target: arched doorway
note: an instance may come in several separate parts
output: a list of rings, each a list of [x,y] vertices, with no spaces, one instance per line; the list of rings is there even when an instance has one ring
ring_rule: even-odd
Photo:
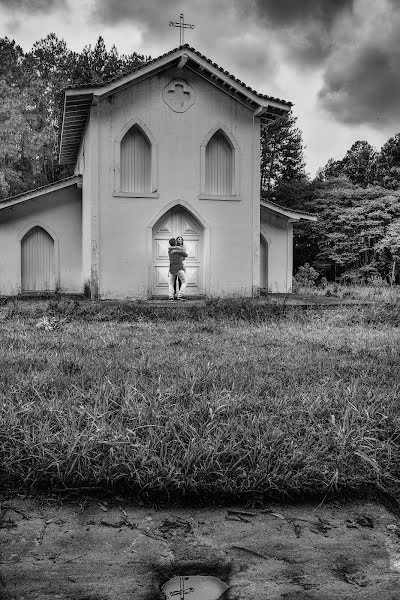
[[[260,287],[263,289],[268,289],[268,244],[266,240],[262,234],[260,234]]]
[[[54,258],[54,239],[42,227],[34,226],[25,235],[21,241],[21,289],[23,292],[34,291],[55,291]]]
[[[183,236],[188,256],[185,260],[187,281],[186,296],[195,296],[204,294],[203,249],[203,228],[196,218],[183,207],[177,206],[169,210],[153,227],[153,296],[164,296],[168,294],[168,273],[169,269],[168,242],[171,237]]]

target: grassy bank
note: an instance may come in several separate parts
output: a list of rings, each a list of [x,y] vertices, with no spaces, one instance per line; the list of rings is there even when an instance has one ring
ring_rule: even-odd
[[[62,304],[43,302],[4,306],[0,315],[0,462],[2,483],[19,489],[99,486],[147,498],[156,496],[166,500],[181,498],[261,500],[265,497],[297,498],[355,491],[378,486],[394,489],[400,476],[400,419],[398,405],[400,378],[400,337],[398,304],[323,310],[262,306],[255,302],[214,302],[204,306],[160,307],[143,304],[94,304],[66,301]]]

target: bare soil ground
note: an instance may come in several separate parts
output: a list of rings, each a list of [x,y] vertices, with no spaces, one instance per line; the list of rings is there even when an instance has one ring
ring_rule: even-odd
[[[373,501],[288,506],[272,505],[262,509],[226,508],[192,509],[158,509],[138,506],[118,497],[66,499],[58,497],[14,496],[1,502],[0,542],[2,550],[0,568],[0,597],[4,600],[129,600],[155,600],[164,598],[160,587],[176,575],[212,575],[229,585],[223,600],[331,600],[335,599],[398,600],[400,593],[400,522],[390,510]],[[183,600],[192,600],[188,592]],[[192,598],[204,597],[192,593]]]

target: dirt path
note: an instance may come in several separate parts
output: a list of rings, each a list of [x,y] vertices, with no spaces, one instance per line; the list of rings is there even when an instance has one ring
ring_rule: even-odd
[[[267,509],[198,509],[154,510],[128,504],[121,498],[102,500],[87,498],[68,502],[57,499],[13,497],[1,501],[0,543],[1,547],[0,578],[0,597],[4,600],[128,600],[155,600],[165,598],[159,588],[175,575],[212,575],[229,585],[223,600],[328,600],[332,599],[395,600],[400,599],[400,521],[383,506],[370,502],[355,502],[348,504],[285,506],[272,505]],[[171,599],[182,600],[178,591]],[[191,600],[190,591],[183,598]],[[192,594],[193,600],[204,596]]]

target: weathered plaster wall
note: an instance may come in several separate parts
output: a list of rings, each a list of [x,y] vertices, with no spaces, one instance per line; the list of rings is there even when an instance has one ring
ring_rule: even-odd
[[[291,223],[286,219],[266,210],[262,210],[260,229],[268,244],[268,291],[274,293],[286,293],[291,291],[292,263],[292,233],[293,227]]]
[[[53,237],[55,242],[55,256],[59,258],[56,267],[56,280],[59,284],[60,291],[73,293],[82,291],[81,278],[82,250],[81,203],[81,191],[74,186],[70,186],[47,194],[7,208],[0,210],[0,295],[14,295],[20,291],[21,283],[21,237],[32,227],[36,225],[46,228]]]
[[[101,297],[145,297],[151,294],[151,250],[148,243],[148,225],[169,206],[180,199],[199,217],[205,228],[205,240],[203,262],[205,272],[204,292],[210,295],[243,294],[250,295],[259,278],[258,249],[254,242],[259,236],[258,142],[260,129],[251,112],[232,98],[189,71],[177,72],[170,69],[99,102],[99,130],[98,131],[100,168],[98,176],[99,225],[99,283]],[[115,142],[125,126],[136,119],[146,127],[153,137],[157,159],[156,188],[152,197],[143,198],[115,196]],[[239,146],[238,166],[239,172],[238,200],[208,200],[199,198],[201,177],[201,144],[212,129],[220,126],[231,133]],[[184,79],[195,90],[196,102],[184,113],[176,113],[163,101],[162,90],[174,78]]]

